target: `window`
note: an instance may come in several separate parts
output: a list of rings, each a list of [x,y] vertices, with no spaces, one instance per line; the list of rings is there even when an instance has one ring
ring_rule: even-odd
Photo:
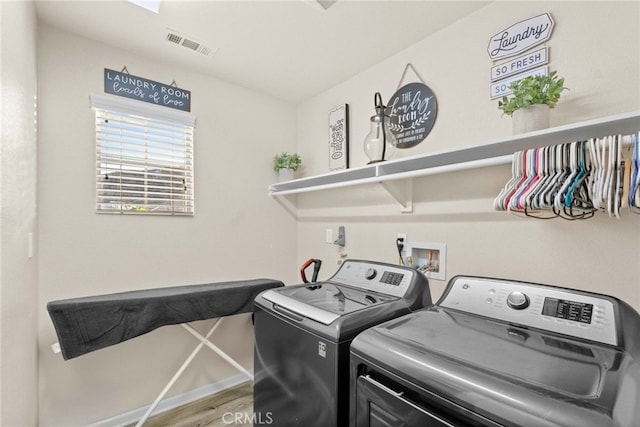
[[[194,215],[193,159],[193,134],[195,119],[190,113],[111,95],[91,94],[91,106],[95,109],[96,141],[96,213]]]

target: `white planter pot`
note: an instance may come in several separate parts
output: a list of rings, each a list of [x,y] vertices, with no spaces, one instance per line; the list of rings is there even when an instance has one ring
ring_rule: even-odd
[[[280,169],[278,172],[279,182],[287,181],[292,180],[294,179],[294,175],[295,171],[292,169]]]
[[[513,111],[512,118],[513,133],[516,134],[524,133],[549,128],[549,123],[550,109],[548,105],[544,104],[532,105],[530,108],[524,108]]]

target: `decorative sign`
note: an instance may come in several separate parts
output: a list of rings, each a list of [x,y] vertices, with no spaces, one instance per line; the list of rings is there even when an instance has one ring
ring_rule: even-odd
[[[508,87],[511,83],[522,79],[529,76],[542,75],[548,75],[548,67],[544,66],[543,67],[526,72],[520,74],[508,79],[502,80],[496,83],[490,84],[490,98],[493,99],[501,98],[503,96],[507,96],[513,92]]]
[[[191,92],[174,86],[168,85],[129,74],[104,68],[104,91],[107,93],[168,107],[184,111],[190,112],[190,104]]]
[[[549,62],[548,47],[543,47],[541,48],[491,68],[491,81],[493,82],[538,66],[546,64]]]
[[[488,53],[490,57],[494,61],[500,58],[513,56],[519,53],[545,42],[550,38],[554,23],[550,14],[545,13],[517,23],[491,37],[488,46]]]
[[[348,109],[348,104],[342,104],[330,110],[328,115],[329,133],[329,162],[330,170],[339,170],[349,168],[349,158],[348,154],[349,142]]]
[[[410,148],[418,144],[424,140],[431,130],[434,124],[437,112],[437,101],[435,96],[428,86],[422,83],[409,83],[396,91],[387,104],[386,112],[390,117],[391,129],[398,141],[397,148]]]

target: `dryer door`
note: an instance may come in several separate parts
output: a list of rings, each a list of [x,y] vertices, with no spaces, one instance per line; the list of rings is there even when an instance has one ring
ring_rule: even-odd
[[[356,427],[457,427],[403,397],[401,393],[395,391],[376,381],[367,375],[358,377],[357,388]]]

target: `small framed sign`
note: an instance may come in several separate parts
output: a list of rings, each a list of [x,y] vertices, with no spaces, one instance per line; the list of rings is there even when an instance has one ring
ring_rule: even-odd
[[[417,82],[404,85],[397,90],[390,99],[387,104],[386,114],[390,115],[391,129],[398,141],[397,148],[410,148],[415,146],[422,142],[430,132],[435,122],[437,111],[437,103],[436,98],[431,89],[421,82]]]
[[[329,164],[330,170],[339,170],[349,168],[349,157],[348,153],[349,143],[349,135],[348,104],[343,104],[333,108],[329,111],[328,118],[329,148]]]

